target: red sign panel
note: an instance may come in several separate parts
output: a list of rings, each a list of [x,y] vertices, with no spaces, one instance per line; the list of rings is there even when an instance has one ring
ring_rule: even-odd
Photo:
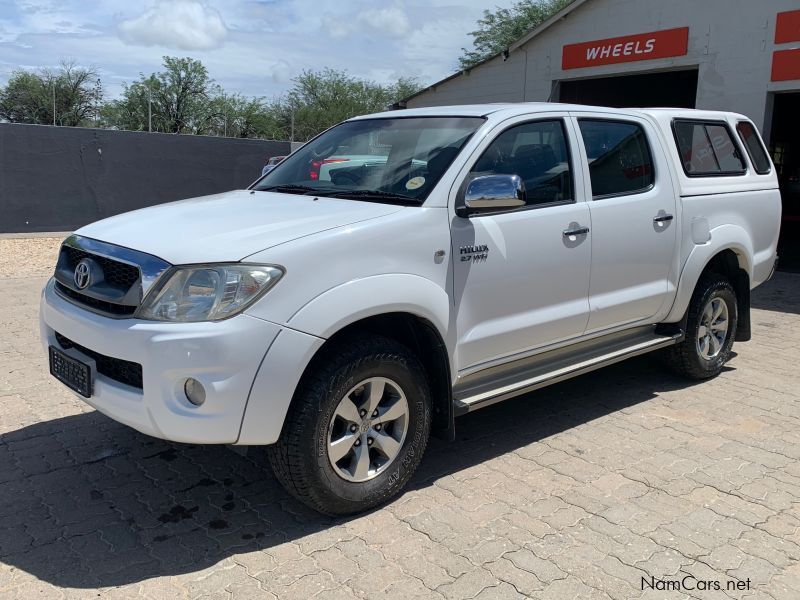
[[[791,42],[800,41],[800,10],[796,10],[778,13],[776,21],[775,38],[775,43],[779,44]]]
[[[771,80],[774,82],[779,81],[800,80],[800,48],[796,49],[792,49],[776,51],[773,54]]]
[[[562,56],[562,70],[570,69],[663,58],[686,55],[688,51],[688,39],[689,27],[679,28],[573,44],[564,46]]]

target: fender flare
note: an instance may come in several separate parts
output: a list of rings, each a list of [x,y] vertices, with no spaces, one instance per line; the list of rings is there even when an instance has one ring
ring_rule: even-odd
[[[292,399],[301,378],[312,359],[330,337],[345,327],[362,319],[387,313],[406,312],[427,320],[448,347],[448,360],[452,363],[453,356],[446,338],[450,313],[449,298],[444,289],[424,277],[406,274],[372,276],[350,281],[323,292],[305,304],[291,317],[268,350],[254,381],[243,418],[239,438],[236,443],[241,445],[270,444],[278,440]],[[452,411],[448,417],[452,422]]]
[[[409,274],[384,274],[355,279],[325,291],[307,303],[288,319],[286,324],[290,327],[321,338],[328,339],[346,326],[366,318],[388,313],[409,313],[429,321],[436,329],[449,349],[448,337],[450,317],[450,300],[445,290],[430,280],[420,276]]]
[[[408,274],[384,274],[357,279],[335,287],[319,295],[296,312],[286,323],[289,327],[327,340],[348,326],[367,318],[390,314],[406,314],[420,319],[438,341],[429,341],[435,346],[443,346],[440,362],[426,363],[426,368],[434,369],[431,375],[438,382],[440,395],[435,393],[434,435],[447,440],[454,439],[454,413],[452,399],[452,374],[456,372],[454,362],[454,340],[448,338],[455,330],[449,324],[453,317],[450,298],[444,289],[432,281],[420,276]],[[304,371],[307,363],[301,366]],[[428,351],[421,347],[423,353]]]
[[[753,254],[752,244],[746,231],[738,225],[728,224],[711,229],[709,241],[703,244],[695,244],[682,268],[674,301],[671,310],[663,322],[670,323],[681,321],[687,309],[696,286],[704,270],[714,256],[725,250],[731,250],[736,254],[740,269],[744,270],[752,282],[753,268]]]

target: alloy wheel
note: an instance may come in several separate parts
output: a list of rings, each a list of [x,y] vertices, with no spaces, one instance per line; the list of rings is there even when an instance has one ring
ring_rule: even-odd
[[[722,298],[716,297],[709,300],[702,312],[696,340],[698,353],[706,360],[710,360],[719,355],[725,344],[729,328],[729,313],[727,305]]]
[[[341,399],[334,412],[328,427],[327,440],[327,451],[329,460],[335,472],[345,480],[358,483],[370,480],[385,470],[398,456],[405,440],[409,422],[409,407],[407,399],[400,385],[388,378],[372,377],[362,381],[348,391]]]

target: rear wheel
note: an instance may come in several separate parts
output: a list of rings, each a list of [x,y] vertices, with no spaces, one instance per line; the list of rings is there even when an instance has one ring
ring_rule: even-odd
[[[394,341],[383,337],[358,335],[329,348],[310,368],[297,390],[279,442],[269,448],[268,455],[277,478],[291,494],[315,510],[330,515],[343,515],[363,511],[382,503],[400,492],[418,466],[428,441],[431,423],[430,396],[422,365],[408,349]]]
[[[712,274],[703,277],[698,283],[689,306],[687,324],[684,340],[667,351],[667,360],[671,367],[679,373],[693,379],[707,379],[717,375],[729,358],[735,335],[738,317],[735,291],[729,281],[720,275]]]

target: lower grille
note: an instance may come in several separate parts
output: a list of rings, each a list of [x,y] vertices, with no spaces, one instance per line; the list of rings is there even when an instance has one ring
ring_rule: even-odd
[[[75,291],[71,289],[59,282],[56,282],[55,286],[58,292],[64,296],[91,309],[111,316],[124,317],[132,316],[136,310],[136,306],[124,305],[96,299],[90,296]]]
[[[64,350],[74,349],[86,355],[95,360],[98,373],[118,382],[141,390],[143,386],[142,366],[138,363],[133,362],[104,355],[79,345],[57,332],[56,331],[55,336],[58,343]]]

